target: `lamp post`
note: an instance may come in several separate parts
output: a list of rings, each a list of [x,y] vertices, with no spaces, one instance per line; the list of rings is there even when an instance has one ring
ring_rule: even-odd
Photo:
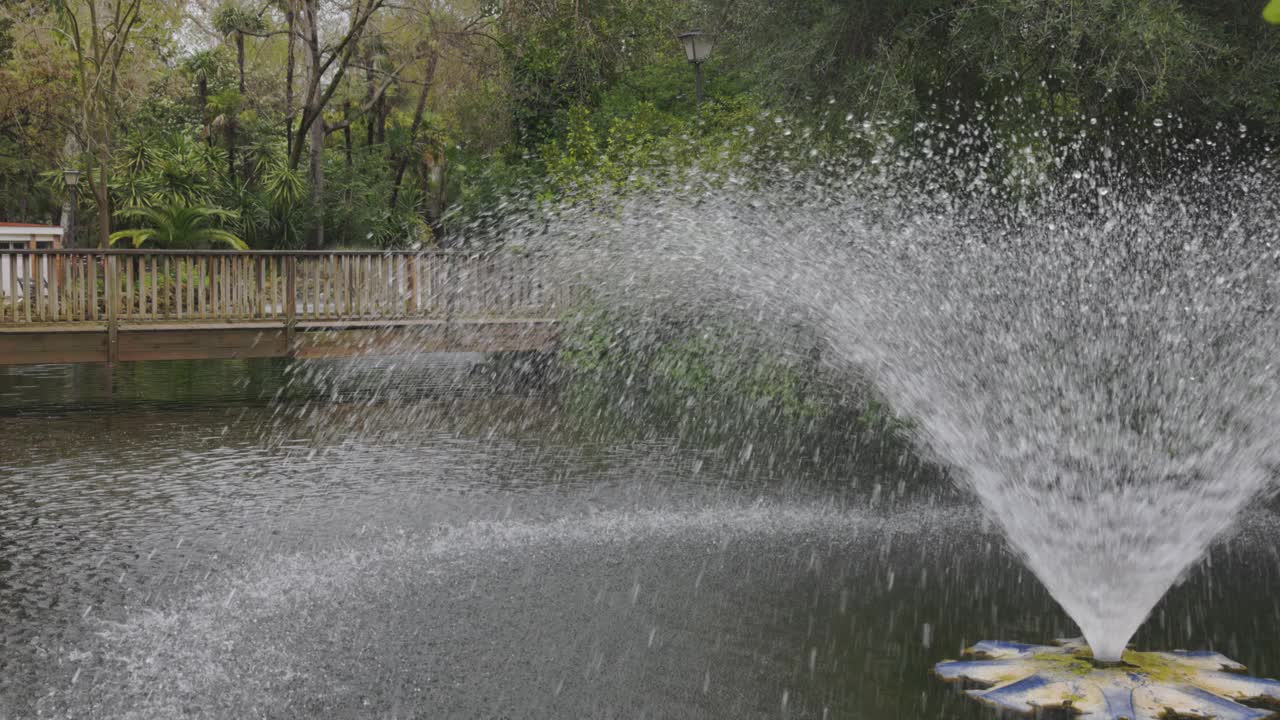
[[[701,104],[703,97],[703,74],[702,65],[710,55],[714,46],[714,38],[700,30],[692,30],[679,36],[685,51],[687,59],[695,67],[696,83],[696,103]]]
[[[75,216],[77,204],[78,183],[82,174],[79,170],[72,168],[68,168],[63,171],[64,181],[68,189],[69,195],[68,225],[67,232],[68,237],[66,247],[74,247],[76,244],[75,227]]]

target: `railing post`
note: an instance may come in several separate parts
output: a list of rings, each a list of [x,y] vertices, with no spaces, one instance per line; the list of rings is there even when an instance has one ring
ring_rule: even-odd
[[[107,359],[109,363],[115,363],[119,358],[118,335],[118,310],[120,289],[119,285],[118,258],[114,255],[108,255],[106,259],[105,276],[107,311],[108,337]]]
[[[445,319],[447,323],[452,323],[453,317],[455,313],[455,307],[458,290],[458,283],[457,274],[454,266],[458,256],[450,254],[443,256],[445,259],[445,275],[444,279],[445,287]]]
[[[406,269],[406,287],[408,295],[406,306],[406,313],[415,316],[418,314],[419,308],[418,285],[418,276],[419,268],[418,259],[420,255],[417,253],[407,256]]]
[[[457,291],[457,277],[454,266],[457,256],[453,254],[443,254],[439,256],[444,262],[444,317],[445,323],[443,339],[446,344],[453,343],[455,305]]]
[[[285,265],[286,282],[285,295],[285,321],[286,355],[291,358],[294,353],[296,314],[296,256],[291,255],[286,258]]]

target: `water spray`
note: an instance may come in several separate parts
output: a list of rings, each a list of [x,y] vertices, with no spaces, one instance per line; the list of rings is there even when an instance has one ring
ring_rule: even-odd
[[[1280,237],[1275,224],[1275,173],[1267,161],[1233,157],[1211,139],[1184,140],[1175,118],[1116,135],[1086,130],[1056,140],[1005,135],[981,124],[959,129],[919,128],[904,141],[878,133],[876,124],[849,122],[843,147],[827,147],[781,118],[765,118],[784,132],[775,145],[745,161],[743,171],[708,172],[675,185],[663,178],[597,203],[561,205],[541,230],[605,305],[682,308],[762,326],[760,336],[781,338],[789,325],[807,325],[824,339],[824,362],[874,385],[898,415],[910,419],[914,442],[971,490],[1018,554],[1080,628],[1085,640],[1047,649],[990,642],[975,660],[939,666],[940,675],[987,682],[974,696],[1006,709],[1085,708],[1099,718],[1262,718],[1245,700],[1279,697],[1268,682],[1242,678],[1238,665],[1213,653],[1133,654],[1125,645],[1168,589],[1268,486],[1280,453]],[[1168,167],[1144,171],[1116,153],[1136,138]],[[1099,666],[1092,658],[1132,665]]]

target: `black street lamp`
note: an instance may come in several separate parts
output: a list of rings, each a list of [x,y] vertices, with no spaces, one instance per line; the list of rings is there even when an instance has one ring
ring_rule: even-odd
[[[63,171],[64,180],[69,192],[69,201],[67,237],[64,246],[69,247],[75,247],[76,243],[75,228],[75,217],[77,202],[78,184],[82,173],[78,169],[68,168]]]
[[[702,65],[711,54],[714,46],[714,38],[700,30],[692,30],[678,36],[684,48],[687,59],[695,67],[696,83],[696,100],[699,105],[703,99],[703,76]]]

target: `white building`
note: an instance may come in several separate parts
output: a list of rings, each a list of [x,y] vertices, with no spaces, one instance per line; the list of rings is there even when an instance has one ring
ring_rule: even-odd
[[[57,226],[9,223],[0,223],[0,250],[49,249],[57,249],[62,247],[63,229]],[[19,298],[26,293],[27,262],[17,262],[19,256],[0,255],[0,297],[7,297],[12,288],[16,286]],[[48,277],[48,258],[41,258],[41,277]],[[12,282],[10,278],[16,278],[16,283]]]

